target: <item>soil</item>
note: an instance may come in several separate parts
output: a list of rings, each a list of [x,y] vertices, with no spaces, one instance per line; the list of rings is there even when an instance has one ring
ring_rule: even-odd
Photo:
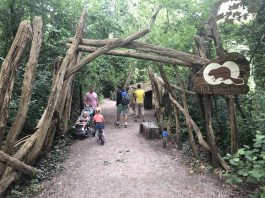
[[[56,198],[60,197],[69,198],[128,198],[126,197],[135,198],[163,198],[211,198],[242,197],[231,188],[216,178],[211,175],[207,174],[202,175],[193,173],[182,161],[182,156],[177,150],[169,149],[162,149],[162,141],[145,140],[143,136],[139,132],[139,121],[135,123],[130,111],[129,116],[128,129],[122,126],[118,128],[113,125],[116,115],[115,101],[106,100],[102,106],[102,113],[105,117],[106,123],[105,133],[106,137],[106,144],[103,146],[96,142],[95,138],[89,138],[78,141],[70,147],[68,159],[64,163],[65,169],[56,175],[50,180],[44,181],[41,185],[44,190],[36,197],[42,198],[45,197]],[[152,109],[151,111],[145,111],[145,120],[154,120]]]

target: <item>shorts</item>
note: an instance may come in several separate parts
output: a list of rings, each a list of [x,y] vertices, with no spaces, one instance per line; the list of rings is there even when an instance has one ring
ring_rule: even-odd
[[[127,115],[128,111],[128,106],[126,105],[119,104],[117,107],[117,114],[118,116],[122,114],[121,113],[124,115]]]

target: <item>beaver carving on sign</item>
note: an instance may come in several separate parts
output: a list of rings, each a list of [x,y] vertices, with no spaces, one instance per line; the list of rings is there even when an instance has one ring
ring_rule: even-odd
[[[223,67],[218,67],[220,68],[209,70],[211,71],[207,74],[210,76],[213,76],[214,77],[214,81],[215,81],[220,78],[223,80],[221,81],[230,80],[235,84],[239,85],[244,84],[244,80],[241,78],[233,78],[231,74],[231,70],[227,67],[221,66]]]

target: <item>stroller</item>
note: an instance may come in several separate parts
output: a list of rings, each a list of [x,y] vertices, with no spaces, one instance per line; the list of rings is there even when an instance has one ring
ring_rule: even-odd
[[[90,125],[94,112],[94,111],[93,107],[85,107],[81,113],[81,114],[75,124],[72,128],[71,130],[71,134],[72,134],[74,138],[79,138],[83,139],[88,137],[95,136],[95,129],[94,127],[90,127]],[[86,114],[88,115],[88,119],[85,120],[83,115]]]

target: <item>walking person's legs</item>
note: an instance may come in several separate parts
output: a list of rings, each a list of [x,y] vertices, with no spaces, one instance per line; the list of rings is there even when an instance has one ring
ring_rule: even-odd
[[[116,122],[115,120],[114,125],[119,126],[121,111],[122,113],[122,106],[120,103],[117,107],[117,111]]]
[[[127,127],[128,123],[127,125],[128,116],[127,113],[128,115],[128,106],[124,106],[123,112],[124,118],[124,125],[126,129]]]
[[[137,122],[137,118],[141,117],[140,116],[140,108],[139,104],[136,103],[135,105],[136,115],[135,120],[133,120]]]
[[[139,106],[139,115],[143,122],[145,121],[144,118],[144,105],[142,104],[140,105]]]

